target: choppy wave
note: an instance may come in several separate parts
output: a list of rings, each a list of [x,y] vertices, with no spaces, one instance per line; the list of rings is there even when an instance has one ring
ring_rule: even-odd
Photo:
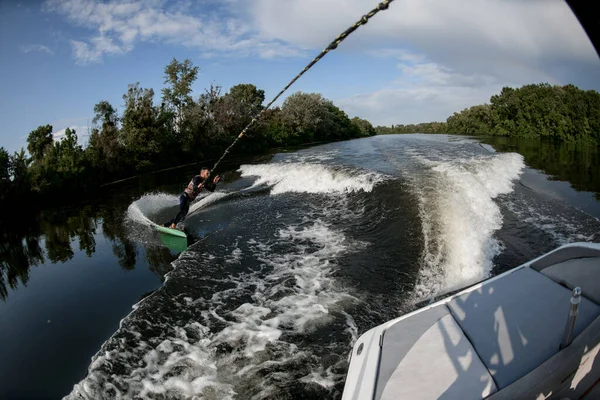
[[[523,158],[516,154],[484,153],[482,147],[465,142],[450,144],[433,141],[423,144],[413,137],[393,139],[378,138],[386,147],[382,157],[369,165],[368,156],[355,160],[349,147],[342,153],[308,153],[297,156],[279,156],[276,163],[240,166],[240,185],[265,188],[250,196],[219,192],[197,199],[190,211],[210,210],[212,203],[222,201],[215,214],[191,222],[202,223],[226,220],[226,227],[184,252],[176,262],[163,287],[139,303],[92,360],[87,377],[75,386],[68,399],[129,398],[172,399],[197,397],[211,399],[324,398],[339,397],[347,365],[348,352],[359,333],[398,315],[398,307],[415,300],[457,288],[487,277],[503,247],[498,232],[515,214],[519,230],[532,225],[562,242],[596,237],[597,225],[590,221],[590,229],[581,229],[580,220],[568,212],[553,218],[554,209],[531,203],[527,196],[519,197],[513,187],[524,167]],[[130,218],[146,225],[161,208],[176,208],[177,196],[151,193],[133,203],[127,213]],[[364,165],[392,175],[397,168],[398,177],[364,169]]]
[[[215,192],[207,195],[196,200],[190,207],[189,214],[192,214],[197,211],[219,201],[234,194],[236,192]]]
[[[143,196],[139,199],[135,201],[128,207],[127,216],[130,220],[143,225],[154,226],[157,224],[151,220],[151,217],[156,215],[168,208],[172,208],[178,206],[179,202],[179,197],[174,195],[163,193],[151,193]],[[191,204],[188,215],[192,214],[235,193],[236,192],[215,192],[206,194],[195,201]]]
[[[219,399],[249,397],[259,399],[277,397],[283,386],[300,385],[329,393],[344,377],[346,343],[356,340],[357,328],[352,317],[344,311],[346,304],[358,301],[332,277],[337,269],[336,258],[362,247],[361,243],[351,240],[320,217],[329,217],[341,211],[346,193],[371,190],[379,178],[375,173],[355,171],[352,177],[349,171],[317,165],[243,166],[242,171],[257,178],[253,186],[269,185],[272,195],[293,192],[335,194],[317,205],[309,205],[295,224],[286,222],[267,237],[263,233],[232,242],[220,241],[217,250],[201,249],[202,243],[183,253],[162,288],[135,306],[133,312],[121,321],[120,328],[102,347],[93,359],[87,377],[75,386],[68,398],[187,398],[195,396]],[[298,344],[307,335],[333,322],[341,326],[339,334],[346,338],[340,345],[334,340],[329,346],[339,346],[341,354],[334,362],[324,366],[316,355],[320,350],[299,349]],[[139,223],[152,224],[150,218],[162,208],[177,206],[177,196],[150,193],[130,205],[128,216]],[[202,198],[192,206],[191,212],[207,206],[229,194],[215,193]],[[344,210],[344,217],[353,215]],[[259,209],[268,216],[269,210]]]
[[[178,197],[174,195],[163,193],[151,193],[143,196],[139,199],[133,202],[128,208],[126,215],[130,220],[143,225],[150,226],[157,225],[148,216],[156,215],[158,213],[168,207],[172,207],[178,204]]]
[[[511,212],[522,222],[529,225],[552,238],[554,246],[563,245],[569,243],[581,241],[586,242],[596,242],[600,241],[600,220],[572,207],[561,201],[546,197],[537,196],[533,196],[526,192],[514,194],[509,201],[505,204],[507,209]]]
[[[296,153],[286,154],[284,159],[280,162],[287,163],[299,163],[303,164],[312,163],[321,163],[327,161],[334,160],[339,153],[335,150],[327,150],[329,151],[310,152],[304,151],[300,151]]]
[[[298,338],[327,325],[334,318],[340,320],[348,341],[356,339],[356,327],[352,319],[343,310],[346,304],[357,300],[333,280],[337,257],[359,247],[343,234],[318,218],[309,223],[305,221],[278,229],[271,237],[254,238],[225,245],[226,250],[215,253],[197,246],[181,256],[163,287],[136,306],[134,311],[122,321],[120,329],[103,345],[90,366],[88,376],[74,388],[68,399],[129,398],[157,398],[161,399],[198,397],[219,399],[236,398],[238,393],[244,393],[244,398],[264,399],[277,397],[282,385],[314,385],[327,392],[344,377],[345,358],[340,358],[335,364],[323,367],[310,350],[298,348]],[[240,268],[240,273],[228,272]]]
[[[427,296],[443,291],[456,289],[488,277],[493,267],[493,259],[502,249],[501,243],[494,237],[494,233],[502,226],[502,217],[500,209],[494,200],[499,195],[512,192],[515,181],[520,175],[524,167],[524,162],[522,156],[512,153],[458,158],[445,161],[430,161],[420,157],[420,161],[427,169],[424,173],[414,178],[414,186],[418,195],[424,245],[423,264],[417,292],[419,296]]]
[[[360,301],[334,279],[338,257],[363,248],[366,244],[349,238],[333,225],[331,221],[351,220],[360,225],[364,198],[349,212],[349,195],[359,193],[368,194],[387,177],[381,174],[347,166],[284,162],[278,163],[240,166],[241,177],[255,177],[251,187],[268,186],[272,195],[303,193],[321,197],[319,202],[302,204],[305,215],[299,222],[278,228],[271,236],[237,237],[235,243],[220,243],[221,251],[215,252],[193,248],[181,255],[163,288],[137,306],[135,311],[122,321],[121,327],[94,358],[87,377],[75,387],[69,398],[125,398],[138,396],[152,398],[173,398],[197,396],[209,398],[239,398],[239,394],[256,399],[277,397],[282,384],[316,385],[327,393],[342,380],[346,360],[343,355],[330,365],[322,365],[314,354],[323,351],[306,345],[299,348],[297,339],[323,327],[334,326],[346,339],[337,345],[343,350],[357,338],[358,330],[352,316],[346,312],[348,305]],[[416,160],[419,167],[410,171],[419,206],[424,246],[416,293],[426,296],[487,277],[492,268],[492,260],[502,249],[493,233],[502,226],[502,216],[494,198],[511,191],[524,166],[522,157],[515,154],[471,155],[464,149],[453,159],[437,154],[424,156],[422,152],[405,149],[405,153]],[[153,194],[145,196],[132,204],[128,213],[130,218],[147,224],[148,216],[161,208],[178,204],[175,196]],[[199,210],[231,194],[218,192],[199,199],[191,208],[191,212]],[[278,210],[275,219],[283,216]]]
[[[279,194],[288,192],[305,193],[345,193],[361,191],[370,192],[376,184],[383,180],[382,175],[372,172],[361,171],[347,168],[337,168],[319,164],[285,163],[277,163],[273,164],[245,165],[240,166],[241,177],[257,176],[256,185],[265,185],[272,186],[272,194]]]

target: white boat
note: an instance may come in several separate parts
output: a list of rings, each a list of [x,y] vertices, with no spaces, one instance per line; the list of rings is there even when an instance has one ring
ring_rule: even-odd
[[[468,288],[447,298],[376,327],[361,335],[353,347],[342,400],[371,399],[461,399],[537,399],[600,399],[600,243],[574,243],[566,245],[493,278]]]

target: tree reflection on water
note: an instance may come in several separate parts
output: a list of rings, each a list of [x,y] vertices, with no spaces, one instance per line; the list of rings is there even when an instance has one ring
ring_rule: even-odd
[[[96,251],[96,240],[98,235],[102,235],[112,243],[112,252],[123,269],[130,270],[135,268],[140,252],[140,245],[128,238],[126,227],[123,220],[126,205],[117,206],[113,204],[100,207],[88,205],[75,210],[45,210],[35,215],[29,216],[27,220],[19,220],[18,223],[0,222],[0,299],[6,299],[10,289],[16,289],[20,284],[26,287],[29,279],[30,267],[64,263],[72,259],[76,252],[82,252],[88,257],[93,257]],[[178,256],[165,247],[147,247],[145,254],[150,270],[161,278],[171,269],[170,264]]]

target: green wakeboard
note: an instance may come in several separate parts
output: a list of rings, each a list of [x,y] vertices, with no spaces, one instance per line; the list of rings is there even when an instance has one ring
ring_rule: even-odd
[[[156,226],[156,230],[160,232],[160,238],[163,244],[170,249],[177,252],[182,252],[186,250],[188,245],[187,235],[183,232],[177,229],[173,229],[160,226]]]
[[[177,229],[173,229],[157,225],[156,228],[159,232],[170,235],[175,236],[182,238],[187,238],[187,237],[186,233],[182,231]]]

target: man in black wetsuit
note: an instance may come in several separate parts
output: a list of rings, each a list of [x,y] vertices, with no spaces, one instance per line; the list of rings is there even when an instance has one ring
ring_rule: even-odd
[[[210,171],[207,167],[203,167],[200,172],[200,175],[195,175],[184,191],[180,196],[179,200],[180,202],[180,210],[176,216],[168,222],[163,225],[172,229],[175,229],[177,224],[185,219],[188,213],[190,203],[195,200],[195,199],[203,188],[213,193],[220,178],[220,176],[215,176],[211,182],[206,182],[206,180],[210,175]]]

